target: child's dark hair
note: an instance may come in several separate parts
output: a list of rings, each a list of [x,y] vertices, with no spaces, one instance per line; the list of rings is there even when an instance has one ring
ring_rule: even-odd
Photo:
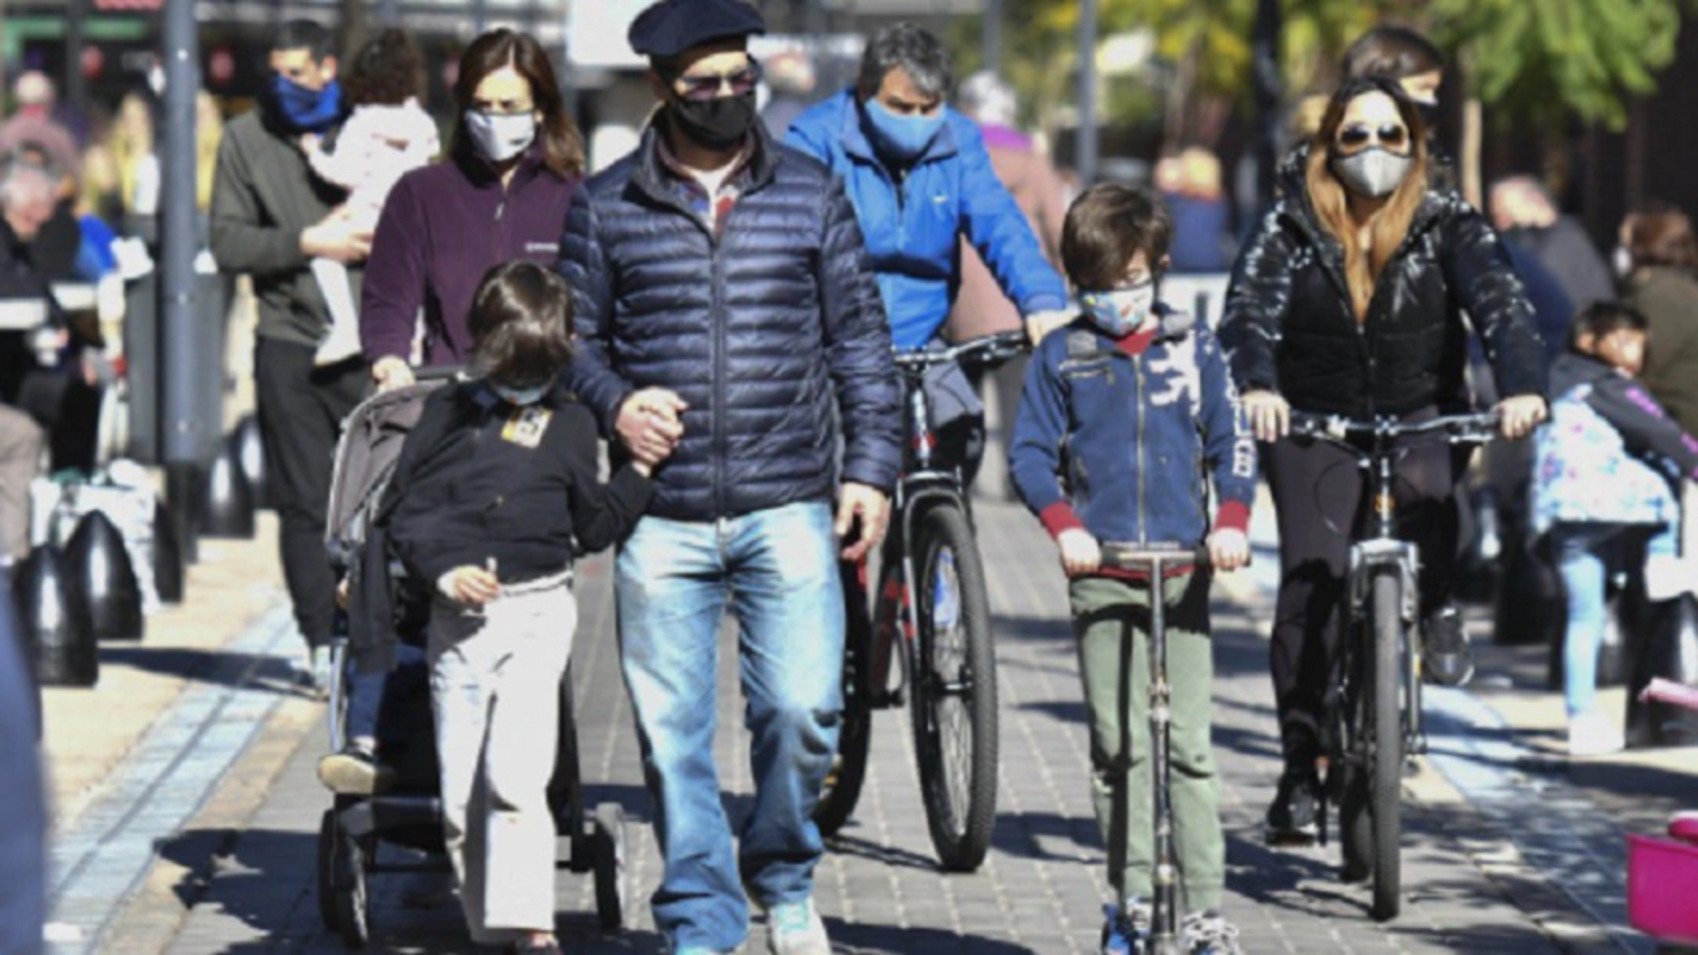
[[[475,292],[468,325],[472,338],[472,372],[518,389],[545,384],[569,365],[573,352],[569,328],[572,320],[571,293],[565,281],[557,273],[531,262],[513,260],[490,269]]]
[[[1571,322],[1568,338],[1569,351],[1585,354],[1580,345],[1581,336],[1589,336],[1596,341],[1624,329],[1643,333],[1648,331],[1649,323],[1645,315],[1625,302],[1598,301],[1580,310]]]
[[[1061,255],[1069,279],[1077,289],[1091,291],[1110,289],[1122,278],[1128,263],[1139,249],[1145,252],[1152,270],[1168,255],[1173,235],[1173,219],[1167,207],[1152,191],[1115,184],[1100,184],[1087,189],[1072,203],[1065,217],[1061,245]]]
[[[349,102],[356,105],[371,104],[398,105],[419,94],[423,80],[423,62],[421,54],[406,31],[387,27],[359,48],[349,64],[342,79],[342,85]]]
[[[1423,35],[1409,28],[1393,25],[1384,25],[1371,28],[1347,48],[1342,63],[1345,78],[1358,78],[1374,76],[1399,80],[1445,69],[1447,65],[1443,53]]]

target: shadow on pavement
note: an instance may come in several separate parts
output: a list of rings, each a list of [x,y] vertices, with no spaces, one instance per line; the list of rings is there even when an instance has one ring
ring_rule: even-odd
[[[1033,949],[1004,941],[961,935],[934,929],[847,923],[828,918],[827,923],[835,952],[868,955],[875,953],[891,953],[897,955],[920,953],[943,955],[1030,955]],[[751,933],[751,941],[757,941],[763,933],[756,931]],[[744,951],[757,951],[753,945],[746,945]]]
[[[152,648],[144,646],[116,646],[109,643],[100,646],[101,665],[126,667],[147,672],[226,687],[255,688],[279,694],[304,697],[311,695],[297,671],[286,659],[218,650],[175,648]]]
[[[841,831],[836,835],[826,840],[827,851],[834,854],[865,859],[889,866],[935,871],[940,870],[936,858],[906,850],[885,846],[854,835],[846,835]],[[848,823],[852,827],[856,824],[853,819]]]

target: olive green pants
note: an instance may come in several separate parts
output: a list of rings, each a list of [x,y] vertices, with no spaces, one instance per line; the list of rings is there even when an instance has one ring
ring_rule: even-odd
[[[1070,598],[1090,733],[1094,811],[1108,850],[1109,881],[1122,898],[1149,897],[1153,890],[1154,852],[1152,774],[1149,717],[1149,587],[1144,583],[1089,576],[1070,583]],[[1224,881],[1224,844],[1219,814],[1220,786],[1211,750],[1210,712],[1213,666],[1208,617],[1208,573],[1169,577],[1165,583],[1168,681],[1171,687],[1170,771],[1175,847],[1182,912],[1220,908]]]

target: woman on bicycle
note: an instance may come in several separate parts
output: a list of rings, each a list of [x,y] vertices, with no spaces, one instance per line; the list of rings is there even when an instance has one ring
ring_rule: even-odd
[[[1512,438],[1527,434],[1546,414],[1544,361],[1529,305],[1493,230],[1457,193],[1430,186],[1428,137],[1418,107],[1389,79],[1348,79],[1332,97],[1301,168],[1290,170],[1282,194],[1236,262],[1221,329],[1248,417],[1263,450],[1280,529],[1282,571],[1270,655],[1286,767],[1267,819],[1270,839],[1314,836],[1323,701],[1340,635],[1347,553],[1364,492],[1355,457],[1339,447],[1287,438],[1290,411],[1417,420],[1467,408],[1465,311],[1482,338],[1501,393],[1502,432]],[[1398,466],[1398,507],[1422,553],[1420,591],[1427,672],[1437,681],[1458,685],[1471,675],[1472,663],[1460,616],[1449,600],[1451,567],[1458,546],[1454,488],[1467,460],[1441,440],[1411,440]]]

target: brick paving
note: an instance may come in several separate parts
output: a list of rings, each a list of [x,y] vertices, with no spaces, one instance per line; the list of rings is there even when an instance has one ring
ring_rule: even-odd
[[[818,901],[840,953],[1077,953],[1096,949],[1105,855],[1089,809],[1087,748],[1062,578],[1041,530],[1018,508],[980,501],[977,511],[993,590],[1002,709],[999,815],[991,856],[975,875],[938,872],[926,833],[906,715],[889,711],[876,716],[870,770],[859,810],[818,871]],[[1334,849],[1270,850],[1260,841],[1260,818],[1278,767],[1271,694],[1265,668],[1265,599],[1257,586],[1217,587],[1216,746],[1224,781],[1222,814],[1228,835],[1228,913],[1241,927],[1247,952],[1547,952],[1585,950],[1600,937],[1560,930],[1590,920],[1506,839],[1502,804],[1486,814],[1457,799],[1408,803],[1404,916],[1388,927],[1367,917],[1367,890],[1337,882]],[[324,736],[315,730],[283,768],[262,805],[243,830],[228,835],[210,870],[185,879],[176,893],[191,906],[168,952],[340,952],[341,944],[320,927],[314,883],[315,832],[327,801],[312,772]],[[649,827],[636,746],[612,640],[610,589],[605,558],[582,567],[579,592],[584,609],[575,662],[581,742],[590,803],[608,799],[622,803],[630,820],[628,853],[637,902],[629,930],[613,935],[596,928],[591,880],[562,871],[558,891],[561,933],[568,952],[661,952],[642,900],[658,881],[659,860]],[[429,953],[470,950],[443,874],[380,877],[374,884],[374,950]],[[721,658],[721,728],[715,749],[733,819],[747,807],[748,755],[731,652]],[[107,939],[106,951],[133,953],[122,936]],[[1605,936],[1602,943],[1616,952],[1633,947]],[[754,927],[749,951],[759,950],[764,932]]]

